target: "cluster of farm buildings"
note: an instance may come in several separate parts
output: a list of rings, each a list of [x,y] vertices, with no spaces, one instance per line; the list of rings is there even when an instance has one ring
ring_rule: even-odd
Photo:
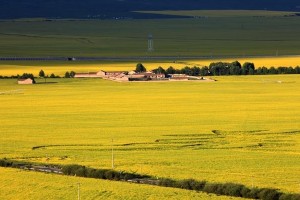
[[[128,71],[104,71],[102,70],[98,72],[80,73],[76,73],[75,78],[101,78],[116,81],[165,81],[180,80],[184,81],[191,80],[206,80],[202,77],[190,76],[183,74],[170,74],[166,75],[163,73],[156,73],[152,71],[146,72],[140,72],[138,73],[134,71],[126,72]]]
[[[74,77],[75,78],[100,78],[115,81],[125,82],[128,81],[178,81],[199,80],[210,80],[212,79],[207,79],[203,77],[191,76],[183,74],[172,74],[156,73],[152,71],[146,72],[140,72],[138,73],[134,71],[126,72],[128,71],[104,71],[102,70],[98,72],[76,73]],[[18,80],[18,84],[31,84],[35,83],[33,79],[29,78],[25,79],[20,79]]]

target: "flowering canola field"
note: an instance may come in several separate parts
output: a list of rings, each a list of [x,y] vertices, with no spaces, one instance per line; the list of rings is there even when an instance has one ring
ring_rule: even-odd
[[[88,62],[90,63],[82,62],[31,62],[25,62],[18,61],[16,62],[4,62],[0,63],[0,75],[4,76],[8,76],[26,73],[34,73],[37,77],[39,72],[42,68],[49,76],[52,72],[53,74],[63,76],[66,71],[74,71],[78,73],[87,72],[92,72],[102,70],[119,70],[130,71],[135,69],[137,62]],[[202,59],[196,60],[187,60],[165,61],[159,61],[155,62],[151,61],[146,61],[142,62],[148,70],[154,69],[160,66],[166,69],[171,66],[175,68],[180,69],[186,66],[192,67],[197,66],[201,67],[204,66],[209,66],[210,63],[215,62],[232,62],[237,60],[242,64],[246,62],[252,62],[255,64],[256,68],[264,66],[268,68],[273,67],[278,67],[282,66],[289,67],[293,67],[300,66],[300,56],[278,56],[276,57],[264,57],[242,58]]]
[[[0,157],[34,162],[64,164],[80,164],[96,168],[111,168],[111,149],[114,147],[115,169],[161,177],[180,179],[191,178],[213,182],[231,182],[244,184],[250,187],[273,187],[285,192],[295,193],[299,192],[300,162],[300,109],[299,75],[255,76],[217,77],[217,82],[177,82],[119,83],[96,79],[48,79],[53,84],[17,85],[15,80],[0,80],[0,92],[21,89],[22,93],[0,95],[1,104],[0,129]],[[84,184],[83,188],[85,199],[92,199],[106,191],[111,194],[110,198],[124,199],[128,198],[140,199],[157,192],[163,198],[178,198],[183,199],[200,198],[201,194],[185,191],[127,184],[49,175],[6,169],[1,169],[0,196],[18,200],[22,194],[38,199],[48,195],[50,200],[60,195],[66,199],[73,198],[76,182],[80,181]],[[128,195],[124,188],[132,188]],[[148,198],[158,199],[155,195]],[[37,82],[44,82],[38,78]]]

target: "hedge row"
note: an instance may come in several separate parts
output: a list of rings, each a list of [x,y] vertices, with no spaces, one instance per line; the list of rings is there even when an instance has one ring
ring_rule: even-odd
[[[253,199],[272,200],[300,200],[300,194],[285,194],[275,189],[271,188],[249,188],[245,186],[240,184],[230,183],[209,183],[205,181],[198,181],[193,179],[181,180],[176,180],[164,178],[156,179],[151,179],[151,177],[146,175],[134,174],[136,173],[121,172],[105,169],[94,169],[79,165],[67,165],[62,167],[62,171],[64,175],[76,176],[83,177],[100,179],[115,180],[117,181],[122,180],[138,179],[141,180],[153,180],[144,183],[166,187],[179,188],[188,190],[192,190],[215,194]],[[0,159],[0,167],[6,167],[21,168],[25,166],[28,167],[32,166],[32,164],[23,162],[7,160],[8,159]]]
[[[213,193],[213,194],[230,196],[246,198],[252,199],[273,200],[300,200],[300,194],[285,194],[275,189],[269,188],[248,188],[245,186],[240,184],[230,183],[220,184],[222,183],[209,183],[205,181],[197,181],[192,179],[184,180],[178,180],[178,181],[170,179],[160,179],[158,185],[166,187],[180,188],[183,189],[200,191],[208,193]]]
[[[0,159],[0,167],[7,167],[16,168],[20,168],[26,166],[26,167],[30,167],[33,165],[30,163],[25,162],[13,161],[5,159]]]
[[[97,169],[89,168],[84,166],[78,165],[65,165],[67,166],[63,166],[62,169],[63,174],[68,175],[84,177],[101,179],[116,180],[122,180],[137,179],[150,178],[150,176],[136,174],[134,173],[122,172],[112,170],[104,169]]]
[[[213,193],[218,195],[222,195],[254,199],[271,200],[300,200],[300,194],[285,194],[275,189],[269,188],[248,188],[245,186],[240,184],[228,183],[223,184],[219,183],[209,183],[205,181],[197,181],[193,179],[181,180],[176,180],[162,178],[150,183],[165,187],[179,188],[183,189],[200,191],[208,193]],[[149,176],[136,174],[124,172],[119,172],[112,170],[96,169],[88,168],[84,166],[76,165],[67,165],[62,168],[63,174],[84,177],[103,179],[114,180],[144,179],[152,178]]]

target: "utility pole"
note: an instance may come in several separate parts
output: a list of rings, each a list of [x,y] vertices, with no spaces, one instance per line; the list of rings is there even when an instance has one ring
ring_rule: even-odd
[[[112,141],[112,169],[114,169],[114,150],[113,145],[114,147],[113,138]]]
[[[78,183],[78,200],[80,200],[80,183]]]
[[[148,36],[148,52],[153,52],[154,51],[154,47],[153,36],[154,35],[150,34]]]

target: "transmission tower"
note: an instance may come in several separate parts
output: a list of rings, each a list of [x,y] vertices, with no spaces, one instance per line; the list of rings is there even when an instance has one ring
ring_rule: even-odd
[[[153,36],[154,35],[150,34],[148,36],[148,52],[153,52],[154,50],[154,45]]]

